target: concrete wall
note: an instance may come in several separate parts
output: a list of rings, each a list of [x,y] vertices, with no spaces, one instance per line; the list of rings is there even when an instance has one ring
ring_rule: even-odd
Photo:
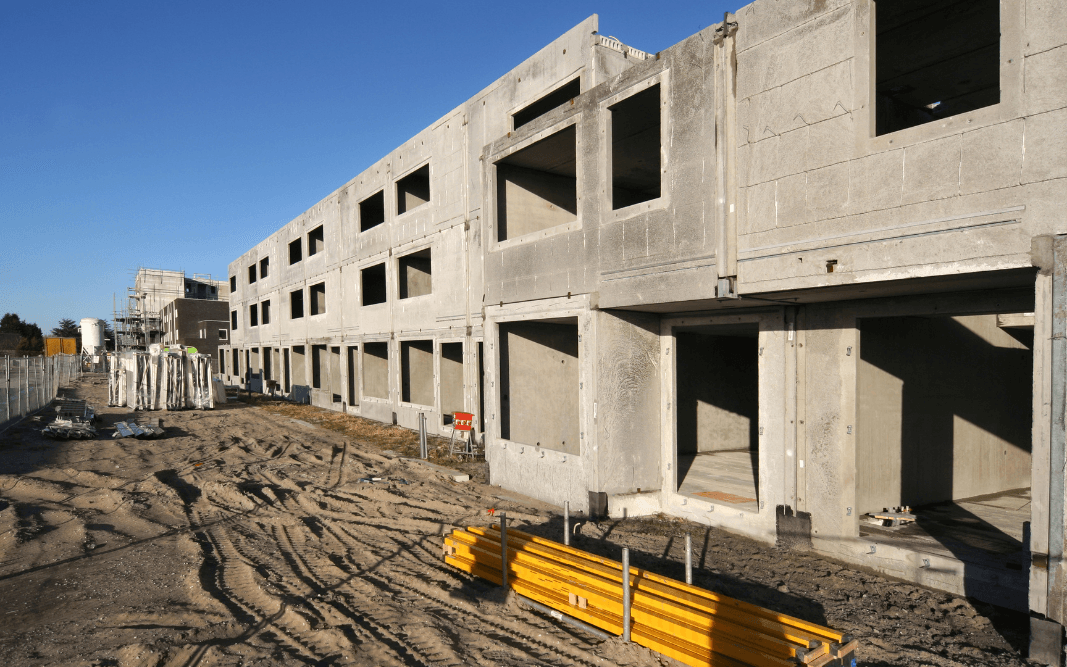
[[[597,406],[596,415],[597,477],[594,482],[605,492],[612,495],[655,491],[660,489],[663,469],[660,459],[660,364],[658,360],[660,352],[659,317],[642,313],[597,311],[596,316],[596,366]]]
[[[578,323],[570,324],[531,321],[501,324],[500,343],[501,438],[520,443],[575,454],[579,453],[578,398],[579,370]]]
[[[388,344],[383,342],[375,342],[373,343],[364,343],[362,364],[363,378],[363,396],[387,400],[390,399],[389,383],[389,371]]]
[[[1067,42],[1060,3],[1008,0],[1000,2],[1000,102],[941,120],[879,135],[875,131],[871,0],[757,1],[656,55],[643,53],[599,33],[596,16],[583,22],[363,171],[230,264],[238,283],[230,305],[241,314],[231,347],[363,346],[358,401],[347,401],[350,412],[415,428],[419,412],[430,412],[430,431],[447,432],[443,413],[483,405],[491,481],[551,502],[589,509],[589,493],[610,492],[612,511],[664,512],[774,540],[777,504],[811,513],[815,548],[947,590],[962,590],[958,564],[924,570],[907,550],[871,552],[858,542],[860,509],[891,501],[907,476],[914,482],[906,498],[932,499],[1025,483],[1023,362],[1009,364],[1015,420],[988,421],[998,408],[985,382],[954,353],[924,355],[926,365],[967,381],[965,389],[929,384],[924,407],[950,403],[953,409],[919,416],[923,438],[954,442],[952,485],[923,475],[948,461],[922,453],[893,460],[895,429],[913,409],[884,409],[891,400],[902,407],[918,372],[889,330],[862,329],[879,318],[941,317],[970,332],[962,340],[1003,338],[973,318],[1034,309],[1034,237],[1067,232],[1067,79]],[[740,509],[677,495],[677,453],[754,443],[759,451],[759,509]],[[693,333],[736,324],[758,329],[755,348],[717,355],[705,344],[692,364]],[[516,129],[512,115],[577,78],[579,96]],[[325,282],[328,308],[322,315],[288,318],[288,293]],[[364,306],[362,270],[384,266],[384,302]],[[419,359],[439,372],[427,389],[410,358],[412,340],[433,342]],[[630,128],[620,110],[637,101],[660,122]],[[616,176],[641,182],[644,194],[621,203],[611,184]],[[247,307],[271,300],[271,324],[248,327]],[[1034,378],[1048,371],[1049,337],[1034,341]],[[432,264],[429,292],[409,256],[429,251]],[[307,256],[307,234],[321,225],[325,251]],[[247,284],[247,267],[269,257],[269,276]],[[993,359],[1029,352],[1004,342],[989,345]],[[305,385],[309,360],[293,354],[292,379]],[[287,244],[299,238],[306,253],[290,266]],[[441,346],[462,341],[462,384],[453,351]],[[474,350],[484,340],[484,393]],[[314,396],[316,404],[340,410],[330,394]],[[880,334],[881,366],[867,354]],[[1032,469],[1050,470],[1047,458],[1031,457]],[[356,369],[345,363],[340,371],[345,387]],[[423,402],[403,401],[405,383]],[[901,479],[877,471],[898,468]]]

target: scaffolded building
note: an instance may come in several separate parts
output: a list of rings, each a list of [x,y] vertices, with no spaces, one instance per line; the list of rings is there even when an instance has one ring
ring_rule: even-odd
[[[190,278],[182,271],[155,269],[140,267],[136,272],[133,286],[127,288],[126,303],[122,308],[116,307],[113,318],[118,350],[147,350],[150,345],[164,342],[168,331],[176,330],[176,324],[164,318],[164,309],[178,299],[226,301],[229,295],[229,287],[225,281],[215,280],[208,274],[193,274]]]
[[[598,33],[597,17],[582,22],[231,263],[231,342],[218,353],[229,379],[257,388],[265,377],[294,399],[412,428],[424,412],[431,431],[447,433],[453,411],[472,411],[484,436],[492,483],[555,503],[620,516],[662,512],[772,541],[789,535],[824,553],[901,578],[1034,613],[1035,638],[1057,643],[1063,620],[1067,286],[1067,144],[1067,17],[1063,3],[983,0],[932,2],[759,0],[660,53],[644,53]],[[907,508],[896,527],[874,517],[894,508]]]

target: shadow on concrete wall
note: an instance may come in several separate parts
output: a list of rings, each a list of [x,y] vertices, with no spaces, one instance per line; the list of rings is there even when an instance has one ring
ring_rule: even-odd
[[[861,320],[861,360],[888,375],[888,383],[896,385],[879,396],[887,382],[876,379],[865,383],[862,367],[859,381],[860,425],[871,442],[858,441],[857,462],[860,483],[885,484],[889,487],[867,496],[871,502],[912,506],[917,519],[913,529],[900,529],[901,544],[908,544],[908,536],[930,536],[964,564],[964,595],[1019,611],[1028,609],[1026,575],[1029,564],[1029,522],[1023,523],[1023,540],[1017,539],[953,501],[966,499],[977,502],[982,494],[997,496],[1017,491],[1023,505],[1031,482],[1033,331],[997,329],[994,314],[979,318],[923,317],[870,318]],[[987,615],[1004,638],[1025,653],[1025,639],[1017,636],[1015,620],[992,609]],[[893,467],[894,449],[899,448],[899,459]],[[859,507],[862,513],[883,507]]]

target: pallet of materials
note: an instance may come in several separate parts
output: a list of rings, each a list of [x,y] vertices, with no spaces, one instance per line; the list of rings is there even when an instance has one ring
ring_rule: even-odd
[[[693,667],[722,666],[726,667],[808,665],[813,667],[854,666],[857,641],[833,629],[769,610],[630,566],[630,640]],[[507,586],[518,594],[586,624],[617,635],[623,635],[624,603],[622,563],[516,530],[507,529]],[[500,530],[496,527],[457,529],[443,540],[446,563],[499,585],[503,581]]]

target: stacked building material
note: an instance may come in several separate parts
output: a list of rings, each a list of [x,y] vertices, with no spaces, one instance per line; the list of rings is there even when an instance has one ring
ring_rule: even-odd
[[[54,439],[92,439],[97,437],[97,432],[92,424],[87,421],[76,421],[68,419],[58,418],[41,431],[43,436]]]
[[[162,436],[164,433],[163,429],[158,425],[158,419],[155,424],[142,422],[141,424],[131,420],[116,423],[113,438],[134,437],[140,439],[154,439]]]
[[[214,405],[214,395],[211,384],[211,357],[207,355],[187,352],[182,346],[172,346],[165,348],[153,344],[148,352],[132,351],[109,355],[109,406],[129,406],[137,410],[151,410],[212,409]]]
[[[94,438],[98,435],[93,425],[96,420],[95,409],[83,399],[55,398],[53,404],[56,414],[56,419],[41,431],[44,436],[54,439],[89,439]]]
[[[803,664],[815,667],[856,665],[854,655],[857,642],[835,630],[740,601],[633,567],[629,568],[630,640],[694,667],[753,665],[779,666]],[[587,624],[620,635],[624,634],[624,590],[621,563],[509,528],[506,541],[506,585],[520,595]],[[445,560],[451,565],[495,583],[503,582],[500,529],[473,528],[457,529],[444,541]]]

